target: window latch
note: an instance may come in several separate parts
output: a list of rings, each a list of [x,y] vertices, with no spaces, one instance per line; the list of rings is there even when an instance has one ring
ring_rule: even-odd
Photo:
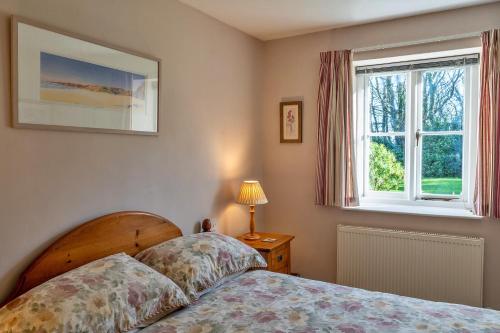
[[[421,137],[420,129],[417,129],[416,134],[416,144],[417,148],[419,146],[419,142]]]

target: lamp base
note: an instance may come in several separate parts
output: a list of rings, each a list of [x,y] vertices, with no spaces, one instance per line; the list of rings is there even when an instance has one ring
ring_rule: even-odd
[[[249,233],[247,234],[246,234],[242,237],[246,240],[257,240],[261,238],[257,233]]]

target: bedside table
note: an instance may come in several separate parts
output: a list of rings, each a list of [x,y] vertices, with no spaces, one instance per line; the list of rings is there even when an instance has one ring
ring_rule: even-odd
[[[279,273],[290,274],[291,259],[290,250],[290,243],[294,238],[294,236],[274,233],[259,233],[261,238],[258,240],[246,240],[241,236],[237,237],[237,239],[258,251],[265,259],[268,265],[267,270]],[[273,242],[264,242],[261,240],[267,238],[274,238],[277,240]]]

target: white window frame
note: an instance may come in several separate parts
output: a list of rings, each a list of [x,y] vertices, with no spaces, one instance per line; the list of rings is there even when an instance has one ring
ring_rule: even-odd
[[[415,132],[420,128],[422,113],[420,99],[422,88],[421,78],[423,70],[403,71],[399,72],[393,71],[389,74],[407,73],[406,83],[407,87],[405,122],[405,133],[396,132],[369,134],[370,128],[369,108],[368,77],[387,75],[387,73],[378,73],[354,75],[354,102],[356,134],[355,142],[356,146],[358,186],[361,206],[386,205],[398,205],[455,208],[470,210],[472,206],[473,193],[475,181],[475,169],[477,153],[477,131],[479,100],[479,65],[459,66],[465,69],[464,118],[463,131],[455,131],[463,136],[462,175],[462,194],[454,196],[450,195],[430,195],[421,193],[421,167],[422,142],[423,136],[420,137],[420,143],[417,147]],[[369,146],[370,136],[387,136],[387,134],[405,135],[405,188],[404,192],[371,191],[368,182]],[[397,62],[411,61],[477,53],[481,53],[479,48],[464,49],[415,55],[358,61],[354,61],[354,68],[358,66],[380,65]],[[436,132],[430,135],[450,134],[451,131]],[[429,135],[429,132],[419,131],[424,135]]]

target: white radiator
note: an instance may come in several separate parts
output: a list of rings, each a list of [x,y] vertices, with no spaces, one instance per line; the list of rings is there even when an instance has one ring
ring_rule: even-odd
[[[392,230],[384,229],[338,225],[337,230],[337,283],[360,288],[431,300],[465,304],[475,306],[482,306],[484,239],[480,238]]]

